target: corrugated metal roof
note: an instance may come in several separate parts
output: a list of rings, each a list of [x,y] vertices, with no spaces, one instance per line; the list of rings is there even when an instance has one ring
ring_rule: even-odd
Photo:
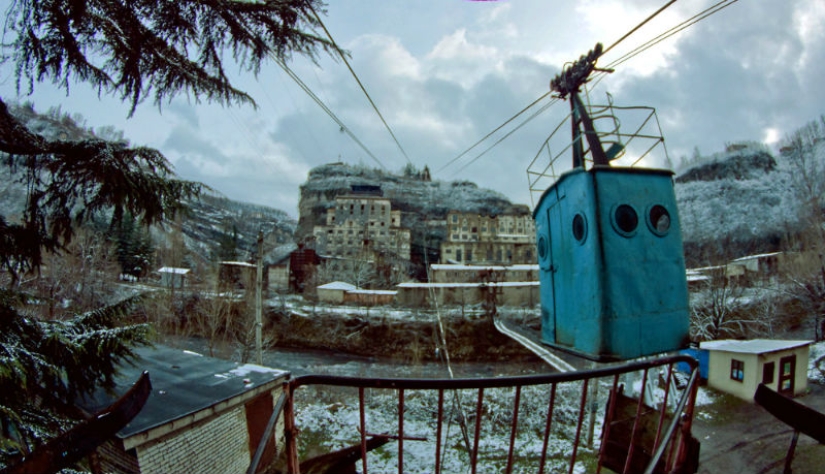
[[[124,439],[196,412],[203,410],[265,384],[272,384],[274,388],[277,381],[289,372],[251,364],[241,364],[205,356],[192,352],[159,345],[151,348],[140,348],[136,350],[138,358],[134,363],[121,366],[116,382],[115,392],[120,395],[130,388],[144,370],[149,371],[152,387],[152,393],[140,413],[124,428],[118,433],[118,437]],[[100,390],[91,399],[81,400],[78,404],[91,414],[113,403],[115,397]]]
[[[726,340],[708,341],[700,343],[700,349],[742,353],[757,354],[768,353],[810,345],[813,341],[799,340],[781,340],[759,339],[751,340]]]

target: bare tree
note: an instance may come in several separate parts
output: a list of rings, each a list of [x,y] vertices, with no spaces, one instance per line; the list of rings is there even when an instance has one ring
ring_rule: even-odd
[[[754,302],[761,299],[755,290],[746,288],[726,275],[725,267],[720,267],[709,281],[706,288],[691,295],[691,316],[690,325],[691,339],[695,341],[704,341],[725,338],[732,338],[767,334],[771,332],[773,315],[770,311],[758,310]]]
[[[789,289],[809,316],[812,323],[814,336],[817,341],[825,339],[825,329],[822,324],[825,320],[825,215],[822,208],[825,203],[825,164],[821,160],[821,156],[825,155],[822,142],[825,138],[825,116],[821,116],[819,121],[812,121],[785,139],[782,148],[783,155],[791,166],[792,185],[799,204],[799,220],[802,228],[795,233],[788,246],[790,251],[805,256],[796,261],[786,275],[790,283]]]
[[[114,302],[113,297],[116,291],[115,284],[119,268],[110,245],[100,234],[88,229],[78,229],[74,240],[64,248],[63,253],[59,255],[52,252],[44,253],[43,264],[33,278],[27,281],[26,285],[45,305],[38,306],[42,311],[41,317],[52,319],[66,312],[85,312]]]

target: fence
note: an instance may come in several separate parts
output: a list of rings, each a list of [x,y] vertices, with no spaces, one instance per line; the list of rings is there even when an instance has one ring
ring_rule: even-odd
[[[311,375],[297,377],[285,383],[283,393],[247,473],[259,472],[260,454],[276,435],[276,420],[283,416],[282,469],[291,474],[303,472],[332,472],[357,462],[361,472],[560,472],[685,473],[697,470],[698,443],[690,434],[698,382],[697,362],[688,356],[668,356],[567,373],[471,379],[400,379]],[[685,377],[676,372],[678,362],[690,369]]]

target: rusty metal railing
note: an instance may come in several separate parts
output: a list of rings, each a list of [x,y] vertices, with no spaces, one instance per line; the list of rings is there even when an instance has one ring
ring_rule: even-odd
[[[274,419],[283,415],[283,440],[286,472],[318,471],[319,467],[357,463],[361,473],[376,472],[564,472],[679,473],[696,472],[699,444],[690,434],[699,375],[696,360],[682,355],[647,359],[578,372],[489,378],[435,379],[350,377],[317,375],[299,376],[285,383],[283,411],[277,410],[269,424],[275,426]],[[686,380],[676,376],[677,363],[688,369]],[[250,474],[259,467],[250,465]]]

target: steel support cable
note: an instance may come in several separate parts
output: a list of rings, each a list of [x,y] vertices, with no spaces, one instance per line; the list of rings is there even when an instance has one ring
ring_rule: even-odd
[[[678,0],[670,0],[670,1],[633,28],[620,38],[608,47],[602,51],[601,55],[605,54],[613,48],[635,32],[659,14],[666,9],[676,2]]]
[[[526,119],[495,142],[460,168],[454,173],[454,176],[461,172],[474,163],[487,153],[525,125],[544,112],[561,99],[555,97],[553,100],[543,106]]]
[[[451,160],[446,164],[437,170],[435,172],[440,172],[457,161],[472,150],[474,148],[517,118],[522,114],[550,95],[553,91],[548,91],[528,105],[509,119],[480,139],[460,154]]]
[[[384,165],[355,135],[326,105],[284,62],[277,58],[273,58],[278,65],[296,82],[301,89],[309,95],[340,128],[340,130],[348,135],[383,169],[387,169]]]
[[[462,157],[472,149],[498,131],[527,110],[552,93],[552,91],[548,91],[538,99],[523,109],[500,126],[486,135],[462,153],[442,167],[437,172],[441,171]],[[603,55],[608,51],[620,43],[660,13],[678,0],[670,0],[670,1],[644,20],[639,24],[612,44],[600,54]],[[527,120],[507,134],[456,172],[457,173],[463,170],[468,166],[473,163],[495,146],[511,135],[528,121],[533,119],[538,114],[535,114]],[[547,110],[545,106],[541,111]],[[554,100],[550,105],[556,102]]]
[[[608,68],[619,65],[653,46],[654,46],[689,27],[708,17],[737,2],[739,0],[723,0],[685,21],[677,25],[657,36],[614,61],[609,64]]]
[[[391,128],[386,121],[373,100],[346,58],[346,56],[339,47],[313,7],[310,4],[309,7],[316,19],[331,42],[353,77],[364,94],[389,133],[397,146],[406,159],[407,163],[411,163],[410,159]]]
[[[303,126],[302,129],[305,129],[314,144],[316,151],[319,155],[323,154],[320,145],[321,141],[314,134],[312,127]],[[298,110],[299,106],[294,96],[290,93],[286,82],[281,75],[279,79],[283,86],[283,89],[287,94],[293,106]],[[260,82],[258,82],[262,92],[273,108],[277,110],[278,106],[274,100]],[[305,161],[307,158],[301,150],[296,150],[304,157]]]
[[[435,308],[437,318],[438,326],[439,343],[442,348],[450,380],[455,378],[452,368],[446,338],[446,333],[440,311],[435,291],[430,284],[428,292]],[[468,455],[472,453],[466,419],[466,415],[463,410],[461,397],[459,392],[456,389],[453,393],[454,397],[454,406],[458,405],[460,427],[465,445]],[[427,274],[427,279],[428,283],[432,283],[431,268],[425,249],[424,255]]]
[[[617,66],[684,29],[734,3],[739,0],[723,0],[682,23],[670,29],[619,58],[593,76],[596,80],[591,87],[595,87],[604,77],[608,70]],[[548,92],[494,130],[478,141],[458,156],[436,171],[441,171],[459,159],[482,142],[551,93]],[[602,52],[600,57],[619,44],[663,11],[678,0],[671,0],[612,44]],[[527,122],[525,121],[472,160],[456,172],[457,173],[463,170],[505,139]],[[530,117],[527,121],[532,120],[536,115]]]
[[[630,51],[621,56],[607,65],[604,69],[612,69],[620,65],[663,41],[706,18],[737,2],[739,0],[721,0],[712,6],[674,26]],[[606,72],[602,71],[593,76],[597,79],[590,87],[592,89],[606,76]]]

